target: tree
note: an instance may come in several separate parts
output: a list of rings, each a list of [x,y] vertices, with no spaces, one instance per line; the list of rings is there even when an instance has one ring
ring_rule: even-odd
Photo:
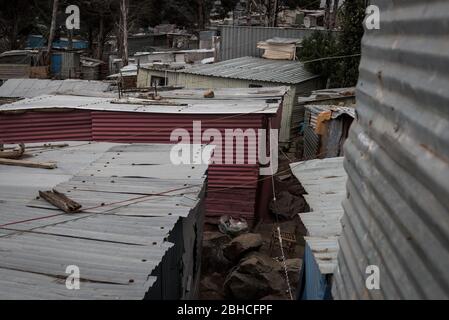
[[[334,4],[332,13],[330,23],[330,29],[335,29],[337,23],[337,19],[340,2],[340,0],[334,0]]]
[[[0,7],[2,8],[0,11],[0,52],[22,48],[28,34],[35,28],[35,19],[33,5],[27,0],[17,0],[12,4],[10,0],[0,0]]]
[[[120,13],[121,11],[120,20],[120,27],[122,38],[123,44],[122,53],[122,57],[123,65],[126,66],[128,65],[128,16],[129,4],[127,0],[121,0],[120,3]]]
[[[320,60],[326,57],[335,56],[338,49],[336,37],[330,32],[316,31],[310,36],[303,40],[300,56],[300,60],[305,63],[306,69],[313,73],[321,75],[322,79],[325,81],[324,85],[328,85],[330,86],[337,85],[339,80],[337,78],[339,74],[336,67],[336,62],[332,60]]]
[[[320,9],[320,6],[321,0],[286,0],[282,1],[283,4],[284,5],[291,9],[301,8],[302,9],[312,10],[316,10]]]
[[[326,0],[325,5],[325,28],[329,30],[331,25],[331,13],[330,15],[331,9],[331,4],[332,0]]]
[[[364,33],[363,24],[367,2],[364,0],[345,1],[341,12],[342,30],[336,35],[330,32],[316,32],[304,40],[300,60],[306,63],[306,68],[311,71],[322,76],[328,87],[347,87],[356,85],[358,78],[358,69],[360,61],[361,47],[361,41]]]
[[[357,82],[359,73],[360,56],[351,56],[354,55],[361,54],[361,41],[364,33],[363,22],[364,21],[367,4],[367,0],[354,0],[352,1],[345,1],[341,16],[342,26],[342,30],[339,36],[338,46],[339,48],[338,53],[342,56],[346,56],[346,58],[340,60],[340,72],[339,76],[342,87],[354,86]]]

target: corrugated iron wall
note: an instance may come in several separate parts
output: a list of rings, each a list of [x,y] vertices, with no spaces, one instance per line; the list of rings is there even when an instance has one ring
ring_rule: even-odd
[[[80,78],[81,68],[80,58],[80,54],[79,53],[71,52],[62,52],[61,54],[62,58],[61,63],[61,78],[63,79],[67,79]]]
[[[8,114],[4,113],[0,113],[0,143],[21,143],[55,141],[73,140],[74,141],[87,141],[92,139],[92,134],[91,115],[90,111],[74,111],[70,112],[35,112],[13,113]]]
[[[308,95],[314,90],[320,87],[320,83],[318,79],[309,80],[294,86],[272,82],[253,81],[249,80],[226,78],[199,75],[184,73],[168,72],[140,69],[138,77],[138,88],[150,87],[151,76],[165,77],[167,80],[168,85],[182,86],[186,88],[247,88],[251,85],[259,85],[263,87],[270,87],[282,85],[290,86],[290,89],[284,98],[282,116],[282,123],[280,127],[279,137],[280,143],[285,143],[289,142],[296,132],[292,128],[292,111],[298,107],[298,97],[301,95]],[[303,119],[303,114],[301,118]]]
[[[351,129],[349,141],[345,145],[345,167],[349,175],[347,198],[344,202],[345,216],[343,220],[344,232],[340,240],[341,247],[333,292],[334,299],[410,299],[449,298],[449,92],[448,88],[449,62],[449,2],[445,0],[434,1],[416,0],[378,0],[371,3],[379,6],[381,13],[381,29],[365,32],[359,82],[357,90],[357,107],[358,119]],[[374,264],[380,268],[380,290],[368,290],[365,284],[367,278],[366,267]]]
[[[93,141],[139,142],[166,143],[173,143],[170,139],[171,132],[176,128],[186,129],[193,139],[192,121],[201,121],[203,132],[208,129],[218,129],[225,138],[225,129],[251,129],[266,128],[263,115],[244,115],[227,119],[220,119],[224,116],[216,115],[167,115],[114,112],[92,112],[92,131]],[[259,175],[259,165],[222,165],[213,165],[209,166],[208,185],[208,196],[206,200],[206,211],[208,217],[218,217],[224,214],[231,214],[236,217],[241,217],[254,222],[256,211],[257,182]],[[246,153],[245,160],[247,156],[248,145],[245,141],[245,150],[240,150]]]
[[[262,54],[262,50],[257,49],[257,42],[270,39],[274,37],[291,38],[305,38],[317,30],[307,29],[283,28],[247,26],[220,26],[219,30],[221,38],[221,45],[219,58],[222,61],[241,57],[250,56],[260,57]]]

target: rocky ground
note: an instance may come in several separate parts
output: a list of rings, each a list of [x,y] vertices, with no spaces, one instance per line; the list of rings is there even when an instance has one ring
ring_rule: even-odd
[[[202,269],[202,277],[200,287],[200,299],[230,299],[253,300],[262,299],[269,300],[290,298],[279,246],[272,244],[273,228],[279,225],[282,231],[295,234],[297,242],[290,250],[284,250],[289,281],[292,289],[292,294],[295,298],[304,251],[304,242],[305,230],[297,214],[307,210],[307,205],[303,197],[304,189],[289,170],[288,164],[293,161],[298,161],[298,155],[294,152],[285,152],[280,158],[279,172],[275,179],[277,202],[270,205],[271,216],[260,222],[251,232],[242,234],[233,238],[220,232],[216,226],[209,226],[204,233],[203,242]]]

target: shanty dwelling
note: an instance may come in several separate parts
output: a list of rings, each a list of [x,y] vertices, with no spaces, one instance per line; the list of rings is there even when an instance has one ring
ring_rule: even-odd
[[[174,87],[178,87],[182,88],[182,86],[177,86],[174,80],[170,81],[169,79],[171,75],[170,71],[175,72],[186,68],[190,68],[192,66],[181,62],[154,62],[147,64],[141,65],[137,73],[137,87],[140,89],[144,89],[150,87],[159,86]]]
[[[336,105],[307,105],[305,114],[304,133],[303,146],[304,144],[303,159],[308,160],[318,158],[329,158],[343,156],[343,146],[348,136],[350,127],[354,120],[355,116],[355,105],[345,107]]]
[[[341,219],[343,214],[342,202],[346,195],[346,189],[347,175],[343,167],[343,158],[318,159],[290,164],[291,170],[304,188],[307,193],[304,197],[310,208],[310,212],[298,214],[307,231],[305,250],[297,298],[305,300],[321,300],[332,299],[331,290],[335,270],[337,263],[337,257],[339,249],[338,238],[342,231]]]
[[[217,153],[216,160],[209,168],[206,204],[206,222],[216,223],[221,215],[245,218],[250,226],[268,213],[271,190],[271,179],[262,179],[261,170],[268,171],[271,164],[276,171],[276,163],[269,160],[250,162],[250,154],[257,155],[258,150],[270,150],[271,145],[270,140],[276,140],[263,135],[262,129],[267,135],[278,129],[286,87],[277,88],[217,89],[212,93],[214,97],[204,98],[205,90],[179,90],[159,92],[158,100],[129,98],[121,100],[117,99],[60,95],[49,95],[26,99],[0,107],[1,138],[3,143],[35,142],[69,140],[138,143],[179,143],[179,138],[170,138],[175,129],[185,129],[189,137],[188,143],[194,143],[197,136],[200,143],[224,146],[230,138],[232,159],[226,159],[226,152]],[[239,130],[246,133],[257,135],[252,142],[248,136],[242,140],[235,138]],[[217,142],[209,136],[211,130],[218,134]],[[277,146],[273,144],[273,149],[277,150]]]
[[[101,80],[105,79],[109,71],[108,70],[108,64],[103,61],[83,56],[81,58],[81,78],[87,80]]]
[[[249,57],[244,57],[211,64],[199,65],[184,69],[178,70],[166,70],[165,77],[165,84],[171,86],[182,86],[188,88],[255,88],[281,86],[287,86],[291,87],[284,100],[281,126],[279,135],[281,144],[288,144],[290,140],[291,119],[292,111],[298,102],[298,97],[302,95],[307,95],[314,90],[319,89],[321,84],[319,76],[312,74],[305,69],[302,63],[295,61],[270,60],[261,58]],[[138,87],[143,88],[151,86],[151,82],[152,76],[161,77],[159,72],[153,74],[153,70],[147,69],[140,69],[138,76]]]
[[[117,73],[107,76],[107,79],[115,81],[118,85],[120,85],[122,89],[136,89],[137,87],[137,79],[138,65],[134,64],[129,64],[129,65],[121,68],[118,73]]]
[[[80,58],[81,56],[80,52],[76,52],[64,50],[60,50],[52,52],[51,63],[51,74],[53,78],[62,79],[79,79],[81,76],[81,62]]]
[[[172,86],[175,81],[174,80],[170,81],[169,78],[172,74],[167,73],[170,71],[175,72],[175,71],[184,69],[189,66],[182,62],[153,62],[145,65],[141,65],[137,74],[137,87],[140,89],[157,86]]]
[[[171,145],[157,144],[120,144],[76,141],[53,144],[27,144],[25,148],[28,163],[32,163],[37,167],[23,167],[15,165],[0,165],[0,299],[191,299],[196,297],[198,288],[207,164],[191,165],[173,165],[170,160]],[[57,206],[46,201],[48,194],[63,195],[82,207]],[[79,275],[79,288],[75,280],[71,281],[70,275]],[[3,145],[6,149],[13,146]]]
[[[31,68],[34,64],[37,58],[38,51],[34,50],[15,50],[6,52],[0,54],[0,84],[4,81],[9,79],[22,78],[29,78],[30,76]]]
[[[194,49],[192,50],[178,50],[146,52],[136,53],[133,57],[137,64],[143,64],[155,62],[163,62],[168,63],[172,62],[185,63],[192,63],[199,62],[205,59],[214,57],[214,49]]]
[[[298,99],[298,103],[292,111],[291,124],[291,135],[294,136],[302,134],[305,129],[305,107],[308,105],[330,105],[347,107],[345,106],[353,107],[356,101],[355,96],[355,90],[354,86],[349,88],[339,88],[315,90],[308,96],[300,96]]]

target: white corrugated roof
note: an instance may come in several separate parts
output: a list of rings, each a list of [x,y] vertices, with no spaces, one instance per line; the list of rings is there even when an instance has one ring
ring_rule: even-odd
[[[92,110],[107,111],[130,112],[156,113],[173,114],[236,114],[257,113],[272,114],[277,113],[278,109],[281,105],[283,97],[287,91],[287,87],[279,87],[275,88],[239,89],[221,89],[217,90],[216,98],[204,98],[203,96],[206,90],[202,89],[161,92],[162,100],[151,100],[131,98],[121,99],[60,95],[45,95],[30,99],[25,99],[13,103],[0,106],[0,112],[22,110],[45,109],[58,108]]]
[[[8,79],[0,88],[0,97],[7,98],[33,98],[37,96],[46,95],[62,94],[67,95],[96,96],[111,96],[110,88],[110,84],[99,81],[78,80],[74,79],[66,80],[25,79]]]
[[[340,221],[344,213],[342,205],[346,192],[346,188],[347,174],[344,169],[343,164],[343,157],[336,158],[320,159],[290,164],[291,170],[304,188],[307,193],[304,197],[311,210],[310,212],[299,214],[300,217],[307,231],[308,236],[305,239],[313,254],[322,274],[332,274],[337,264],[337,257],[339,248],[338,239],[342,229]]]
[[[57,161],[58,168],[51,170],[0,165],[0,299],[142,299],[159,275],[152,272],[159,265],[169,248],[176,244],[165,240],[180,218],[198,214],[197,209],[208,165],[172,165],[170,159],[171,145],[126,144],[69,142],[69,147],[41,153],[35,152],[34,161]],[[36,198],[39,190],[51,190],[53,187],[84,206],[81,213],[67,214],[44,201]],[[81,281],[79,290],[68,290],[65,285],[66,269],[70,265],[79,266]],[[165,192],[164,196],[147,197]]]

